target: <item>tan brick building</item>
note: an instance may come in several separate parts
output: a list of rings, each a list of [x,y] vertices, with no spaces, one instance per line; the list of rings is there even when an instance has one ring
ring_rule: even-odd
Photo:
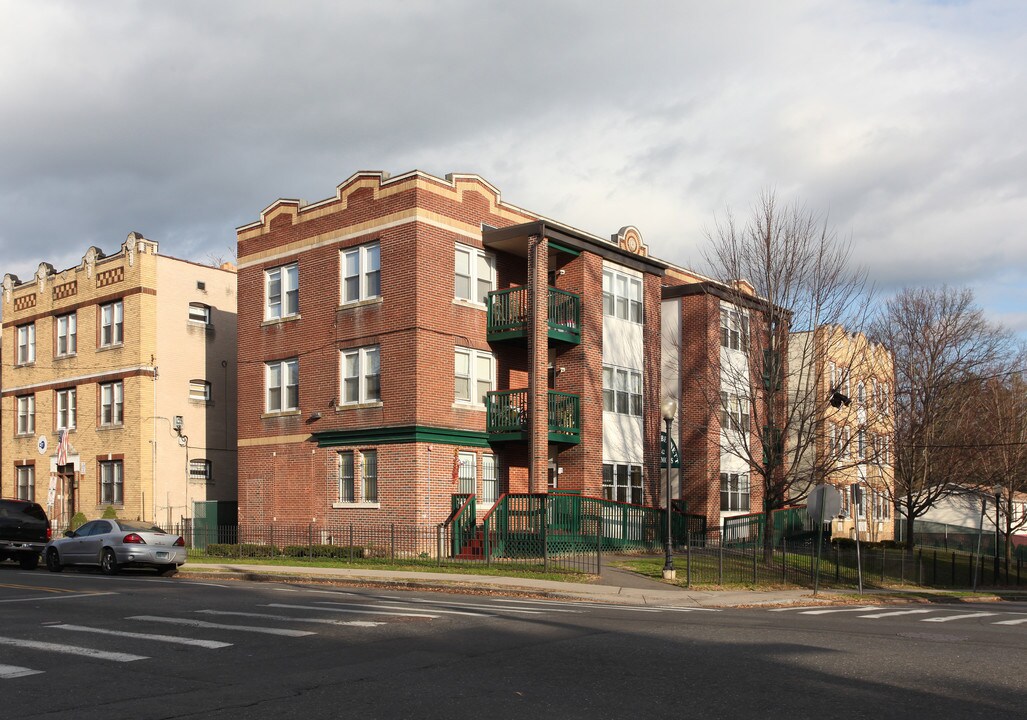
[[[232,501],[236,498],[235,353],[236,276],[233,268],[219,269],[159,255],[157,243],[132,232],[116,253],[109,256],[90,246],[78,266],[59,271],[43,261],[32,279],[23,282],[9,273],[3,277],[2,458],[1,495],[34,499],[45,507],[56,527],[65,527],[76,511],[94,519],[112,506],[122,518],[151,520],[170,525],[192,516],[194,503],[212,500]],[[61,458],[58,451],[63,431],[68,439]]]
[[[649,257],[637,230],[627,226],[607,241],[505,203],[494,187],[475,175],[430,176],[416,171],[396,177],[361,171],[339,185],[333,197],[313,204],[281,199],[267,208],[257,222],[239,228],[239,433],[240,521],[266,525],[400,524],[430,526],[446,520],[454,492],[475,492],[481,514],[504,492],[542,492],[554,488],[650,505],[659,489],[658,412],[659,386],[659,283],[666,265]]]
[[[893,497],[894,483],[893,445],[894,431],[893,402],[895,383],[893,355],[887,348],[868,339],[864,334],[849,332],[839,325],[824,325],[813,331],[792,333],[789,345],[793,363],[806,369],[806,377],[799,378],[792,392],[796,402],[812,405],[816,434],[807,453],[799,459],[800,471],[808,475],[808,484],[795,486],[804,495],[808,486],[825,482],[838,488],[842,495],[842,518],[833,521],[833,537],[854,538],[858,521],[861,540],[873,541],[888,540],[894,537]],[[858,502],[853,503],[853,486],[859,486]]]

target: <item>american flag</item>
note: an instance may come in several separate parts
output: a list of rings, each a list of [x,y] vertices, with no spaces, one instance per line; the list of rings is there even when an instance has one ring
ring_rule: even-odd
[[[56,465],[61,466],[67,464],[68,431],[65,429],[59,430],[59,442],[57,448]]]

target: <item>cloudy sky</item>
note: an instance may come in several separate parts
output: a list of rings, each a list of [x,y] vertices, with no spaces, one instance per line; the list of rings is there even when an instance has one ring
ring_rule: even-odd
[[[77,264],[89,244],[112,253],[133,229],[160,242],[161,253],[202,261],[233,253],[235,230],[280,196],[319,201],[356,170],[474,172],[494,183],[511,203],[605,237],[630,223],[638,226],[654,255],[688,266],[699,266],[703,233],[727,207],[744,215],[762,188],[825,213],[886,293],[907,284],[970,285],[992,317],[1027,335],[1027,4],[1021,0],[827,0],[614,2],[597,0],[364,2],[337,0],[184,0],[166,1],[0,0],[0,271],[28,278],[43,259],[61,269]]]

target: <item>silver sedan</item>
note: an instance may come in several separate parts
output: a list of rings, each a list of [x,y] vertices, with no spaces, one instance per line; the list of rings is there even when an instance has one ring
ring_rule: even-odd
[[[107,575],[115,574],[123,567],[155,567],[160,575],[174,574],[178,567],[186,562],[186,550],[184,540],[181,536],[166,533],[159,527],[150,523],[112,519],[101,519],[87,522],[76,530],[65,532],[64,537],[51,540],[44,549],[43,555],[46,566],[51,572],[60,572],[66,565],[97,565]]]

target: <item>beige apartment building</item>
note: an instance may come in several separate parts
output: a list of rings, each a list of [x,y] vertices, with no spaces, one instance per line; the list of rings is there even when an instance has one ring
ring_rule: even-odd
[[[825,483],[838,487],[842,497],[840,517],[833,519],[831,531],[834,538],[856,538],[857,526],[860,540],[878,541],[894,539],[894,465],[893,452],[894,430],[893,401],[895,384],[893,355],[887,348],[870,340],[862,333],[850,332],[837,325],[824,325],[813,331],[791,333],[789,344],[790,364],[805,369],[792,391],[793,401],[813,406],[815,437],[799,461],[809,483],[795,486],[804,497],[809,486]],[[803,359],[811,353],[815,361]]]
[[[6,273],[2,282],[2,454],[0,496],[33,499],[44,506],[56,528],[65,527],[77,511],[95,519],[111,506],[121,518],[147,520],[171,526],[193,516],[197,503],[236,500],[236,272],[231,264],[217,268],[159,255],[158,243],[133,232],[115,253],[106,256],[98,247],[88,247],[79,265],[60,271],[43,261],[29,281]]]

